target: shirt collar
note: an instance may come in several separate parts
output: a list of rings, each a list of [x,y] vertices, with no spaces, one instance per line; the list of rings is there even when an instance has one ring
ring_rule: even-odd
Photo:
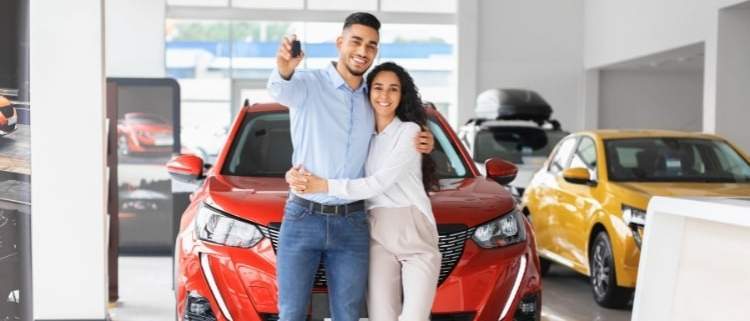
[[[402,122],[398,117],[397,115],[386,127],[381,134],[384,135],[391,136],[389,135],[394,134]]]
[[[336,68],[336,61],[331,61],[326,70],[332,83],[335,88],[339,88],[343,87],[351,91],[351,89],[340,74]],[[354,90],[352,90],[353,92],[364,91],[366,86],[365,82],[363,77],[362,82],[358,88]]]

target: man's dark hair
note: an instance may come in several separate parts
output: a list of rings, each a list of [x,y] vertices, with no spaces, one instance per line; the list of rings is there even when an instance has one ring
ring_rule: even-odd
[[[350,27],[355,24],[367,26],[372,28],[379,32],[381,24],[379,20],[373,15],[369,13],[363,12],[356,12],[349,15],[345,20],[343,28],[344,30]]]

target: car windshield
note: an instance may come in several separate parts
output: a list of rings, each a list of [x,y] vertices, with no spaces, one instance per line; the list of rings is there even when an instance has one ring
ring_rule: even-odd
[[[488,159],[494,157],[498,157],[516,164],[524,164],[523,157],[547,157],[556,144],[569,133],[563,131],[547,130],[533,127],[517,126],[504,126],[502,127],[493,127],[478,132],[475,141],[474,156],[474,160],[478,162],[483,162]]]
[[[720,140],[679,138],[639,138],[635,139],[610,139],[604,141],[609,179],[613,181],[661,182],[750,182],[750,165],[739,153],[726,143]]]
[[[289,115],[285,112],[250,113],[244,120],[234,140],[221,172],[223,175],[261,177],[283,177],[284,173],[292,166],[291,162],[293,150],[289,130]],[[439,178],[455,178],[468,177],[470,173],[460,153],[443,128],[436,121],[431,119],[428,125],[435,138],[436,144],[431,156],[436,163],[436,173]]]

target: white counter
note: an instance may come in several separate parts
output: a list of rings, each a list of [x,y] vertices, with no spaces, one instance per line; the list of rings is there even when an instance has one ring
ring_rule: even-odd
[[[649,204],[632,317],[633,321],[669,321],[750,320],[750,210],[750,195],[746,198],[683,198],[654,197]]]

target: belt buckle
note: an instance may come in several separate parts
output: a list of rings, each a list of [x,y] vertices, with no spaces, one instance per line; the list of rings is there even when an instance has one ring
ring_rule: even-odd
[[[320,204],[320,213],[327,216],[335,215],[336,211],[336,209],[335,205]],[[328,210],[332,208],[334,209],[330,210]]]

